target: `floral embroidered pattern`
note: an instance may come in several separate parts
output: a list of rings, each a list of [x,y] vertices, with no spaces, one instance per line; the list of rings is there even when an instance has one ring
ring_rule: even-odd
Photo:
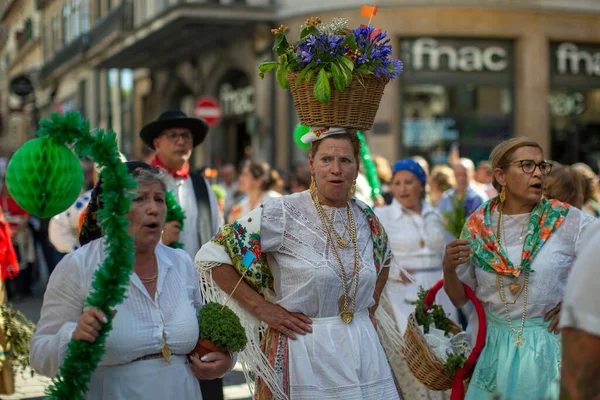
[[[486,203],[471,215],[467,221],[461,234],[461,239],[468,239],[474,251],[472,262],[480,268],[488,272],[492,272],[511,277],[519,277],[521,272],[533,272],[531,265],[536,255],[564,220],[569,211],[570,205],[554,200],[542,199],[532,210],[527,233],[525,237],[520,267],[515,267],[508,258],[505,250],[498,242],[492,228],[491,215],[493,211],[500,203],[498,196]]]

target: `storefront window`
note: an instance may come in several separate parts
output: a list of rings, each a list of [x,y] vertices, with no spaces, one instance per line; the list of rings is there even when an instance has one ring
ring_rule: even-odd
[[[448,153],[453,146],[459,146],[460,155],[469,157],[475,162],[486,159],[495,145],[501,141],[511,137],[513,133],[512,112],[512,91],[508,88],[470,84],[462,85],[440,85],[416,84],[407,86],[404,91],[403,139],[402,143],[406,156],[421,155],[427,157],[432,164],[447,164]]]
[[[552,89],[549,98],[551,135],[552,139],[552,159],[564,164],[571,164],[577,162],[583,162],[598,171],[600,159],[600,88],[585,90]]]
[[[578,44],[562,42],[555,42],[550,45],[551,86],[548,102],[549,107],[551,138],[551,158],[556,161],[565,164],[584,162],[598,172],[600,165],[600,45]]]
[[[458,147],[460,156],[470,158],[475,162],[487,159],[494,145],[514,135],[513,92],[513,49],[512,42],[500,40],[433,38],[402,39],[401,48],[405,71],[400,83],[401,93],[402,137],[400,151],[403,157],[418,155],[423,156],[433,164],[446,164],[451,149]]]

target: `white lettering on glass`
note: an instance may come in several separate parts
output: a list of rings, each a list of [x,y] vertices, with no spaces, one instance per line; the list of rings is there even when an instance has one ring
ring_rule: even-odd
[[[412,52],[413,68],[418,71],[427,67],[429,70],[436,71],[440,69],[441,59],[447,58],[447,67],[450,71],[473,72],[489,71],[494,72],[500,72],[505,70],[508,66],[507,58],[508,54],[507,50],[498,46],[489,46],[482,49],[476,46],[469,45],[457,48],[450,46],[439,46],[439,42],[435,39],[431,38],[421,38],[414,41],[412,48]]]
[[[249,86],[234,90],[229,83],[226,83],[221,86],[220,93],[220,101],[224,116],[239,116],[250,113],[255,112],[255,106],[253,97],[254,95],[254,86]]]
[[[583,62],[583,72],[588,76],[600,76],[600,52],[594,53],[593,54],[587,51],[581,50],[574,43],[561,43],[556,50],[557,66],[558,73],[562,75],[568,74],[577,75],[581,72],[580,68]]]

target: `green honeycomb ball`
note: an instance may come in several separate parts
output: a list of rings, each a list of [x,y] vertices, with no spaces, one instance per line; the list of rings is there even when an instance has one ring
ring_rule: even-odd
[[[81,192],[84,179],[83,171],[78,159],[70,149],[64,145],[46,138],[37,138],[27,142],[13,155],[7,167],[6,174],[6,185],[9,192],[19,206],[31,214],[41,218],[48,218],[63,212],[75,202]]]

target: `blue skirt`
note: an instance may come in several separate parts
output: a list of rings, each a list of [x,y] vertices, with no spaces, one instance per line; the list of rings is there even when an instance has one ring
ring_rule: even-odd
[[[506,319],[486,312],[487,324],[487,331],[486,344],[478,360],[470,382],[466,396],[466,400],[523,400],[554,399],[558,398],[558,387],[556,383],[560,378],[561,346],[561,336],[548,332],[548,327],[551,321],[546,322],[541,318],[526,319],[522,337],[526,340],[524,345],[520,348],[516,347],[513,337],[515,336],[511,330]],[[513,327],[520,329],[520,321],[513,321]]]

